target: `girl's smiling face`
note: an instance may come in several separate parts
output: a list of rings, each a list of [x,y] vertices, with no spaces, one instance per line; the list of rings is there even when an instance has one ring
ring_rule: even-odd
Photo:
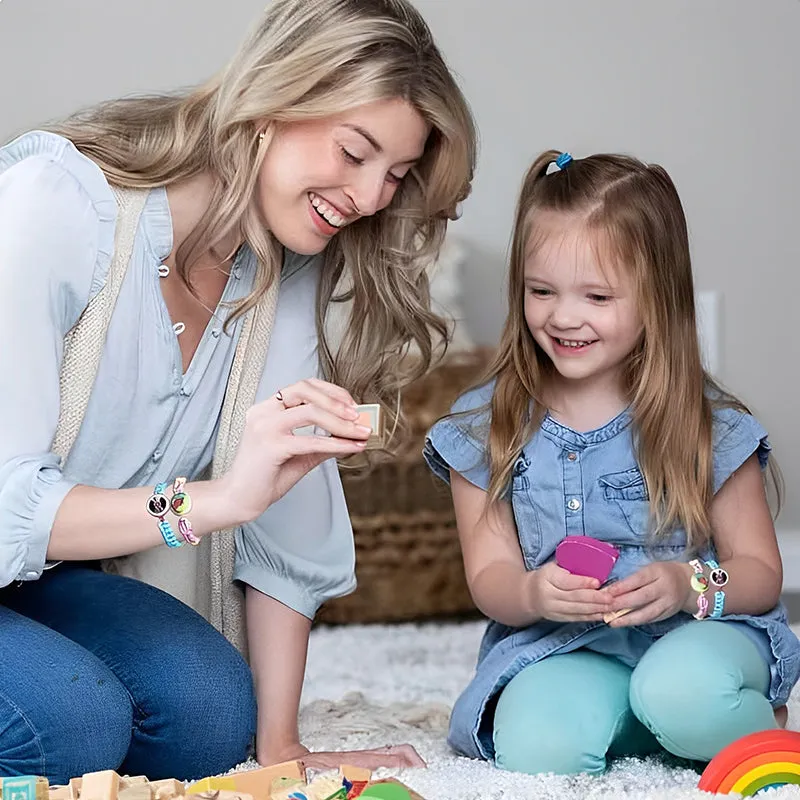
[[[534,339],[550,359],[558,373],[566,380],[590,381],[599,377],[617,376],[622,381],[622,366],[640,341],[644,328],[630,271],[618,265],[600,264],[596,247],[583,226],[568,216],[548,212],[537,219],[537,228],[547,234],[537,243],[529,242],[526,253],[524,278],[525,292],[524,310],[527,325]]]

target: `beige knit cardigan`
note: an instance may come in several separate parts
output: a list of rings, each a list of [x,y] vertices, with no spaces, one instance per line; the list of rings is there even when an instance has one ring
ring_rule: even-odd
[[[114,252],[107,279],[103,287],[90,301],[75,325],[66,335],[60,377],[60,415],[52,447],[53,451],[62,458],[62,469],[68,464],[69,454],[79,432],[96,376],[111,316],[132,254],[135,235],[148,191],[112,187],[118,207]],[[233,581],[235,547],[233,530],[223,530],[204,537],[197,548],[184,547],[179,551],[169,551],[165,546],[103,562],[104,569],[137,578],[160,587],[179,597],[187,593],[194,598],[193,606],[202,614],[247,657],[247,647],[243,592]],[[274,282],[259,304],[246,313],[227,385],[211,470],[212,479],[221,476],[230,467],[244,426],[246,410],[253,404],[264,366],[277,305],[279,281]],[[182,567],[176,571],[177,563],[177,556]],[[190,585],[178,586],[181,581]]]

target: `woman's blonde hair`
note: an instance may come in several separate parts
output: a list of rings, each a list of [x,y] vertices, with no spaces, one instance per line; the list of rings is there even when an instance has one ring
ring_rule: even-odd
[[[517,206],[511,254],[508,294],[509,312],[496,356],[485,379],[497,379],[492,401],[488,451],[491,471],[490,505],[504,493],[522,447],[539,427],[547,407],[542,396],[555,367],[531,335],[525,319],[525,262],[548,235],[544,213],[565,214],[586,233],[603,266],[627,268],[633,279],[645,331],[625,364],[625,382],[632,409],[638,460],[649,493],[654,535],[666,534],[680,524],[686,530],[689,548],[696,549],[710,538],[709,510],[713,492],[712,408],[730,407],[747,412],[746,407],[717,384],[703,369],[697,331],[693,281],[686,220],[676,188],[663,167],[620,155],[595,155],[573,161],[560,170],[548,170],[561,153],[549,150],[537,158],[525,176]]]
[[[331,117],[370,102],[398,98],[408,101],[432,127],[423,156],[400,185],[389,207],[344,228],[327,247],[318,300],[318,327],[323,375],[349,389],[356,398],[382,401],[392,410],[400,387],[429,368],[435,344],[447,338],[446,323],[431,311],[427,269],[435,259],[457,204],[469,195],[476,154],[476,134],[470,110],[421,16],[407,0],[275,0],[227,68],[207,83],[186,94],[124,99],[102,104],[52,127],[98,164],[112,184],[144,188],[166,186],[207,171],[215,181],[210,208],[177,253],[178,270],[188,286],[192,263],[237,230],[258,257],[259,267],[254,292],[234,309],[233,319],[255,305],[279,273],[281,248],[262,224],[254,197],[258,172],[278,123]],[[352,311],[336,355],[325,337],[325,316],[331,300],[350,300]],[[420,354],[409,371],[405,354],[412,347]]]

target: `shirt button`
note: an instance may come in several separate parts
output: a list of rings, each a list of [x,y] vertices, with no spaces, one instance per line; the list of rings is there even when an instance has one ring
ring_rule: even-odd
[[[568,501],[567,506],[571,511],[576,511],[581,508],[581,504],[580,500],[576,498],[573,498]]]
[[[213,338],[218,338],[220,335],[220,330],[218,329],[212,329],[212,331],[211,333]]]
[[[578,456],[575,452],[571,452],[567,454],[567,459],[572,462],[576,461]]]
[[[157,461],[161,459],[162,455],[161,451],[155,451],[152,455],[152,459],[153,461]]]
[[[30,571],[26,573],[26,579],[31,580],[35,580],[38,576],[37,572]]]
[[[183,387],[180,391],[180,395],[186,397],[188,397],[191,393],[191,392],[187,387]]]

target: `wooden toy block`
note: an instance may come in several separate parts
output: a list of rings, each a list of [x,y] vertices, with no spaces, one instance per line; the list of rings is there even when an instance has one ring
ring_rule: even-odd
[[[119,791],[118,800],[153,800],[153,792],[150,783],[134,783],[127,786]]]
[[[771,729],[747,735],[736,740],[718,753],[707,766],[698,783],[699,789],[720,794],[738,793],[743,797],[752,797],[767,789],[792,784],[800,784],[800,733],[781,729]]]
[[[336,773],[325,773],[317,776],[308,784],[308,794],[315,800],[346,800],[347,791],[344,788],[342,775]]]
[[[342,777],[352,783],[360,782],[364,782],[368,783],[371,779],[372,774],[370,769],[346,765],[340,765],[340,773]]]
[[[294,786],[287,786],[271,794],[270,800],[315,800],[308,791],[308,787],[305,785],[298,784]]]
[[[254,800],[271,800],[271,794],[273,787],[273,781],[277,778],[290,778],[305,784],[306,778],[305,770],[301,761],[295,760],[234,774],[230,777],[234,780],[236,791],[245,792],[253,796]]]
[[[149,779],[143,775],[137,776],[120,776],[120,790],[125,789],[132,785],[149,784]]]
[[[95,772],[87,773],[82,776],[82,782],[80,790],[80,796],[82,800],[118,800],[120,777],[114,770],[104,770]]]
[[[372,449],[379,448],[384,446],[384,432],[382,408],[380,404],[363,404],[356,407],[359,417],[354,421],[360,425],[371,428],[372,432],[367,441],[366,449]]]
[[[394,779],[384,779],[370,782],[360,797],[364,800],[424,800],[422,796],[400,782]]]
[[[233,776],[225,776],[223,777],[207,777],[189,785],[185,790],[186,794],[197,795],[213,791],[236,791],[238,787],[235,782]]]
[[[347,794],[347,800],[355,800],[363,793],[369,782],[370,781],[353,781],[349,783],[351,787]]]
[[[189,792],[182,782],[174,778],[170,778],[150,782],[150,787],[156,800],[168,800],[173,797],[182,796]]]
[[[69,782],[68,786],[70,795],[69,794],[70,800],[79,800],[82,782],[82,778],[72,778]]]
[[[70,800],[70,787],[67,785],[59,785],[49,787],[49,800]]]
[[[279,777],[273,779],[268,797],[271,798],[276,794],[287,788],[303,788],[307,785],[303,780],[291,777]]]
[[[197,794],[187,795],[186,798],[193,798],[196,800],[253,800],[252,795],[236,791],[226,790],[212,790]]]
[[[333,793],[327,796],[327,797],[320,794],[316,796],[316,800],[346,800],[347,796],[347,789],[343,786],[341,786]]]
[[[49,792],[49,783],[47,778],[39,776],[0,777],[0,800],[48,800]]]
[[[629,613],[633,609],[624,609],[616,611],[608,612],[603,615],[603,621],[607,624],[616,619]]]

